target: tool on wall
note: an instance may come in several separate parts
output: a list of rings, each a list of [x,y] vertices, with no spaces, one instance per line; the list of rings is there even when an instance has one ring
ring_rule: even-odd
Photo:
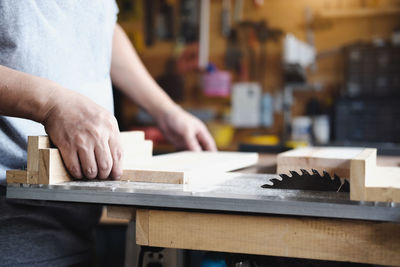
[[[209,43],[210,21],[210,0],[202,0],[200,3],[200,27],[199,32],[200,30],[199,41],[199,67],[202,71],[203,70],[208,66],[209,54]]]
[[[197,0],[181,0],[180,3],[180,20],[179,35],[178,37],[180,42],[182,42],[186,44],[191,43],[198,41],[199,36],[198,25],[199,20],[198,11],[199,9]]]
[[[223,0],[222,4],[221,19],[221,30],[222,34],[224,37],[228,37],[230,33],[231,27],[231,1],[229,0]]]

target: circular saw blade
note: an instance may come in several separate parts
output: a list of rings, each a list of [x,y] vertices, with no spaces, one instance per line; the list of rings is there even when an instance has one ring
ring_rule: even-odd
[[[262,185],[262,188],[282,189],[303,190],[323,191],[340,192],[349,192],[350,190],[349,182],[346,180],[343,181],[336,175],[332,178],[328,173],[324,171],[322,175],[316,170],[312,168],[312,174],[305,169],[301,169],[301,175],[295,171],[290,171],[291,175],[280,174],[281,180],[275,179],[269,180],[274,184],[266,184]]]

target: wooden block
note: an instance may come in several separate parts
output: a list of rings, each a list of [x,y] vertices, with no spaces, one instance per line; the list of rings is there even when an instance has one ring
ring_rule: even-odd
[[[55,184],[63,182],[71,181],[72,179],[66,170],[61,157],[60,153],[58,149],[52,148],[45,149],[39,149],[39,178],[38,180],[39,184]]]
[[[395,202],[400,202],[400,167],[380,167],[376,165],[376,159],[377,149],[366,149],[351,160],[351,173],[350,196],[351,200],[368,201]]]
[[[51,145],[48,136],[28,136],[28,146],[27,150],[28,154],[27,161],[27,167],[28,183],[31,184],[37,184],[38,182],[39,170],[39,149],[50,148]]]
[[[143,161],[148,160],[152,158],[153,145],[152,141],[147,140],[143,140],[141,141],[137,141],[134,143],[130,142],[129,141],[127,146],[124,142],[122,144],[124,148],[123,167],[125,169],[130,169],[139,161]]]
[[[210,213],[151,210],[137,210],[136,230],[137,244],[159,247],[241,253],[326,260],[355,262],[396,266],[400,266],[400,224],[351,220],[288,217],[245,215],[234,215]]]
[[[136,243],[140,245],[148,246],[150,244],[149,239],[149,234],[150,230],[149,225],[149,216],[150,212],[151,211],[138,209],[136,212]]]
[[[136,216],[136,208],[129,206],[107,206],[107,217],[121,219],[131,220],[135,220]]]
[[[6,180],[7,184],[14,183],[20,183],[27,184],[28,182],[27,171],[23,170],[7,170],[6,173]]]
[[[350,160],[363,151],[363,148],[350,148],[328,147],[307,147],[305,148],[299,148],[278,154],[277,159],[277,173],[290,175],[290,171],[295,171],[301,174],[301,169],[305,169],[311,173],[312,169],[316,170],[321,174],[325,171],[329,173],[332,177],[336,174],[341,178],[350,178]]]
[[[117,218],[108,216],[107,213],[107,208],[108,207],[104,206],[102,212],[99,222],[99,224],[118,225],[127,225],[130,221],[129,219]]]
[[[177,171],[168,171],[146,170],[124,170],[122,175],[121,180],[125,181],[140,182],[158,183],[177,184],[185,184],[185,173]]]

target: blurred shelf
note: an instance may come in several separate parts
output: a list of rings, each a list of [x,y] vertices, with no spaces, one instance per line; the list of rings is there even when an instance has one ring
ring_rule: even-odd
[[[395,15],[400,13],[400,8],[364,8],[360,9],[338,10],[321,10],[318,14],[323,18],[332,18],[330,19],[339,18],[362,17],[383,16],[391,15]]]

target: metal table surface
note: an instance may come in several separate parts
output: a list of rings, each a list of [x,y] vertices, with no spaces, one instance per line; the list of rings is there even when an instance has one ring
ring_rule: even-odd
[[[310,216],[317,217],[400,222],[400,203],[380,203],[351,201],[348,193],[324,192],[293,190],[267,189],[261,188],[263,184],[268,183],[270,179],[278,177],[276,175],[237,173],[228,173],[212,174],[206,173],[191,175],[189,184],[165,184],[117,181],[76,181],[63,183],[55,185],[38,185],[12,184],[7,186],[7,198],[39,200],[60,201],[138,206],[143,207],[199,210],[253,214],[264,214]]]

